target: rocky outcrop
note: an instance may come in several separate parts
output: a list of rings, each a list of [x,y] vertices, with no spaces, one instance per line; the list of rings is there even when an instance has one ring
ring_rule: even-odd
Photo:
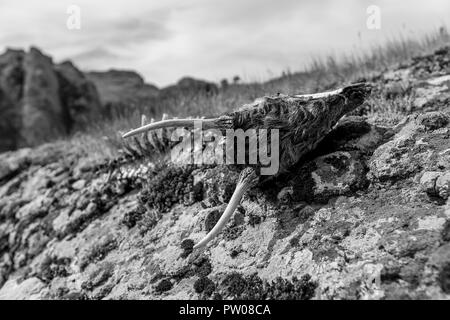
[[[99,94],[96,87],[93,82],[89,81],[88,77],[74,66],[72,62],[66,61],[62,63],[54,66],[59,82],[59,97],[68,114],[70,121],[69,126],[69,130],[75,125],[83,126],[97,118],[104,115],[105,111],[101,103]]]
[[[173,110],[174,101],[190,99],[203,95],[218,94],[218,87],[212,83],[185,77],[176,84],[159,90],[156,86],[146,83],[140,75],[132,71],[112,70],[104,72],[81,72],[69,60],[56,65],[50,57],[33,47],[28,51],[8,49],[0,58],[0,133],[2,137],[0,141],[0,152],[30,146],[34,146],[83,128],[86,124],[102,117],[113,117],[118,115],[129,114],[136,111],[148,114],[159,114]]]
[[[109,115],[115,112],[126,112],[133,108],[146,107],[150,102],[154,98],[159,94],[159,89],[153,85],[145,83],[142,77],[135,72],[122,70],[110,70],[105,72],[90,72],[86,73],[87,78],[94,83],[99,93],[101,101]]]
[[[144,82],[143,78],[136,72],[121,70],[111,70],[103,72],[90,72],[86,73],[88,79],[94,83],[100,95],[102,103],[108,115],[127,114],[136,110],[148,114],[155,114],[163,112],[172,111],[174,104],[181,104],[186,101],[200,96],[217,94],[219,90],[216,84],[209,82],[188,77],[181,78],[176,84],[159,89],[155,86]]]
[[[92,84],[69,62],[56,66],[51,59],[35,48],[31,48],[28,52],[17,50],[7,50],[0,58],[0,111],[1,115],[0,130],[2,137],[0,144],[0,151],[11,150],[25,146],[35,146],[58,136],[67,134],[74,126],[81,125],[88,119],[92,120],[102,112],[97,93]]]
[[[22,102],[22,123],[21,134],[24,140],[24,145],[35,146],[49,138],[66,132],[70,120],[66,109],[63,108],[59,94],[59,83],[50,58],[44,55],[35,48],[31,48],[24,58],[23,70],[24,74],[24,82]]]
[[[23,62],[25,54],[23,51],[17,50],[7,50],[4,54],[0,56],[0,133],[2,138],[0,144],[0,151],[16,149],[19,145],[21,140],[20,132],[22,124],[22,120],[20,104],[23,90],[24,83]]]
[[[192,246],[209,231],[220,216],[234,189],[238,173],[227,166],[180,167],[169,163],[121,163],[93,158],[89,152],[81,152],[76,143],[60,142],[0,155],[0,281],[0,298],[75,299],[404,299],[450,299],[450,114],[446,106],[440,110],[419,110],[393,126],[388,114],[384,120],[351,116],[343,119],[317,149],[289,172],[248,193],[221,234],[204,251],[193,251]],[[413,92],[417,98],[421,93],[414,86],[424,81],[434,85],[442,76],[442,69],[433,69],[420,80],[410,73],[407,79],[414,87],[397,93],[403,98]],[[384,75],[378,78],[380,101],[393,100],[395,95],[385,95],[385,85],[399,81]],[[444,90],[432,95],[436,102]]]
[[[393,70],[383,73],[380,77],[383,84],[380,89],[388,100],[399,98],[404,100],[403,104],[407,112],[416,111],[444,111],[449,110],[450,94],[450,47],[444,47],[431,54],[414,58],[410,64],[404,64]]]
[[[217,94],[219,90],[216,84],[209,82],[188,77],[185,77],[181,79],[174,85],[166,87],[161,90],[161,95],[164,97],[178,97],[176,96],[190,97],[200,95],[213,95]]]

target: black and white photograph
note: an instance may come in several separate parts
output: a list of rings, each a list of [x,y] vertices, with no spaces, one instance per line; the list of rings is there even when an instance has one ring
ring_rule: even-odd
[[[265,318],[279,315],[282,300],[297,309],[319,300],[450,300],[450,1],[446,0],[182,0],[40,0],[0,0],[0,300],[141,300],[148,309],[157,300],[165,304],[164,312],[179,319],[248,316]]]

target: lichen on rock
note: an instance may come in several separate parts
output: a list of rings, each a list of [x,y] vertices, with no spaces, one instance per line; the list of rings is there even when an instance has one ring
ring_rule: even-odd
[[[345,117],[314,151],[280,177],[268,180],[244,196],[235,214],[218,237],[205,250],[193,250],[194,244],[210,230],[220,216],[236,185],[239,173],[235,168],[223,165],[193,166],[159,163],[107,161],[90,157],[63,141],[0,154],[0,298],[27,299],[319,299],[450,299],[450,199],[450,123],[445,89],[434,92],[431,100],[411,106],[411,113],[395,126],[389,118],[382,121],[353,116]],[[396,70],[390,70],[374,80],[381,89],[376,93],[388,100],[415,96],[416,100],[427,96],[421,88],[448,86],[446,78],[449,70],[448,48],[428,56],[420,57]],[[67,65],[66,74],[74,71]],[[11,89],[10,96],[18,93]]]

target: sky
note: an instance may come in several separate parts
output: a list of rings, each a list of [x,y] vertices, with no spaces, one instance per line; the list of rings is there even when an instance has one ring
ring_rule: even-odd
[[[36,45],[57,62],[70,59],[82,70],[98,70],[119,69],[134,70],[141,74],[147,82],[160,86],[168,85],[187,75],[212,81],[218,81],[238,75],[245,81],[259,81],[279,76],[283,70],[302,71],[314,58],[355,52],[400,36],[413,37],[436,30],[443,25],[450,26],[450,0],[322,0],[158,0],[0,0],[0,52],[8,47],[25,49]],[[67,20],[72,16],[66,11],[71,4],[80,7],[80,29],[68,29]],[[376,5],[380,10],[380,29],[368,29],[367,22],[373,12],[367,13],[368,6]]]

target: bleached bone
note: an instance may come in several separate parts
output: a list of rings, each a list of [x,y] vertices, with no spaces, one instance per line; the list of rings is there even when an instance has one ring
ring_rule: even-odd
[[[145,125],[138,128],[130,131],[123,135],[123,138],[131,137],[140,133],[146,132],[152,130],[163,128],[172,127],[184,127],[193,128],[196,121],[201,121],[204,129],[209,129],[217,127],[216,123],[217,119],[215,118],[213,119],[173,119],[163,120]]]
[[[194,247],[194,249],[200,248],[206,245],[210,241],[218,234],[219,234],[224,227],[232,216],[235,210],[239,204],[244,194],[252,187],[258,182],[258,177],[254,169],[250,168],[245,168],[240,174],[238,182],[231,198],[224,212],[216,224],[210,232],[198,243]]]

